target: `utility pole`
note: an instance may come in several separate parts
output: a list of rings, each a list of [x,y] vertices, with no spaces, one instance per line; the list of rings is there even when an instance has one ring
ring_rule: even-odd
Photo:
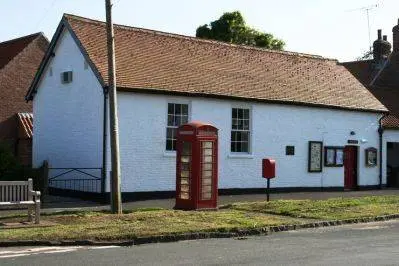
[[[110,181],[111,181],[111,212],[115,214],[122,214],[120,183],[120,169],[119,146],[118,118],[117,113],[117,102],[115,62],[115,54],[114,33],[112,19],[112,7],[111,0],[106,0],[106,19],[107,37],[108,59],[108,86],[110,114],[110,133],[111,159],[112,169]]]

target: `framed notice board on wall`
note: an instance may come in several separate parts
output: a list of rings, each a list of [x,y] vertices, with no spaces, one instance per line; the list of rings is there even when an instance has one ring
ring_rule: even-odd
[[[323,142],[319,141],[309,141],[309,146],[308,165],[308,172],[322,172],[322,162],[323,152],[322,154],[323,146]]]

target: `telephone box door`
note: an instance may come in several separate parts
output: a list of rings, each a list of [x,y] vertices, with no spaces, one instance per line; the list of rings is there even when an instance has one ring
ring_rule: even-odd
[[[216,151],[217,141],[208,140],[206,141],[201,141],[201,175],[199,187],[200,187],[200,191],[199,195],[200,197],[200,202],[205,201],[216,202],[217,192],[215,186],[217,182],[217,171],[216,167],[217,157]]]

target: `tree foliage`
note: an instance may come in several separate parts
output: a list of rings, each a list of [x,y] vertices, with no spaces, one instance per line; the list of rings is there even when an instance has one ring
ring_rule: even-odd
[[[358,61],[367,60],[373,59],[373,51],[371,50],[369,50],[364,52],[363,53],[363,54],[355,59]]]
[[[246,25],[246,22],[239,11],[232,12],[225,12],[218,20],[212,21],[209,25],[207,24],[198,27],[196,31],[196,37],[207,39],[211,39],[226,42],[237,44],[253,46],[278,50],[284,50],[285,42],[276,38],[271,34],[261,32]]]
[[[4,177],[4,176],[7,172],[15,170],[18,166],[18,163],[10,148],[10,146],[5,143],[0,143],[0,178]]]

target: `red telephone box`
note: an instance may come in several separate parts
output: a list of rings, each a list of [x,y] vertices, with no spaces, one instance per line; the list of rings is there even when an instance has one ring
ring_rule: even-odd
[[[177,150],[176,165],[176,200],[175,209],[193,210],[198,209],[217,209],[218,187],[218,129],[211,125],[198,122],[192,122],[180,126],[177,131],[177,141],[176,146]]]

